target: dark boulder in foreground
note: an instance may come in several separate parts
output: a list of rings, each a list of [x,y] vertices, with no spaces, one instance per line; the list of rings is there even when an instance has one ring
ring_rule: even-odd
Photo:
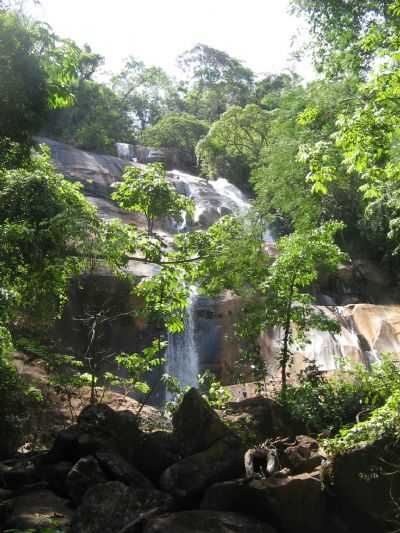
[[[207,490],[201,504],[201,508],[224,511],[233,510],[254,516],[273,524],[278,528],[286,533],[302,533],[321,532],[325,523],[326,515],[326,504],[324,495],[322,491],[318,473],[314,475],[304,474],[296,476],[277,477],[249,480],[241,479],[213,485]]]
[[[392,443],[381,441],[346,451],[337,455],[323,466],[323,474],[324,482],[328,485],[347,520],[355,527],[359,527],[363,533],[373,533],[383,531],[389,527],[388,532],[393,530],[392,525],[398,520],[399,512],[398,503],[400,499],[400,448]]]
[[[229,404],[224,419],[232,425],[246,443],[251,446],[267,439],[278,437],[288,437],[293,438],[297,435],[306,433],[305,425],[292,418],[285,409],[276,402],[271,399],[260,396],[260,397],[251,398],[238,402],[233,402]]]
[[[179,444],[184,455],[188,456],[205,450],[224,437],[231,436],[232,432],[223,422],[202,396],[197,389],[191,388],[185,395],[179,407],[173,417],[174,434]]]
[[[210,485],[217,482],[233,479],[242,475],[244,471],[243,460],[243,450],[237,440],[227,437],[216,442],[207,449],[203,451],[185,458],[181,461],[169,467],[162,475],[160,481],[160,485],[162,489],[172,494],[179,499],[184,499],[198,496]]]
[[[232,512],[204,511],[195,510],[193,511],[185,511],[177,513],[163,515],[149,520],[142,533],[245,533],[275,533],[275,530],[267,524],[261,522],[256,519]]]
[[[97,485],[86,492],[82,504],[78,509],[72,524],[71,533],[117,533],[125,527],[139,520],[141,516],[153,510],[157,510],[161,513],[170,510],[173,506],[173,499],[168,495],[156,490],[134,489],[116,481]]]

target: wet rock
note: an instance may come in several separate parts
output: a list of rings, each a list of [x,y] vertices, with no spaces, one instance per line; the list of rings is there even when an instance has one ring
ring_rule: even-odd
[[[251,445],[262,442],[269,438],[282,437],[288,436],[292,438],[296,435],[305,433],[305,429],[304,425],[295,420],[278,404],[270,399],[261,397],[247,399],[239,402],[233,402],[229,404],[228,409],[224,417],[241,437],[243,441]]]
[[[25,494],[15,499],[13,503],[13,509],[10,517],[6,522],[5,529],[16,529],[20,530],[31,529],[35,530],[48,527],[51,520],[56,520],[61,528],[67,528],[71,521],[73,515],[73,511],[69,506],[68,501],[57,496],[53,492],[46,490],[40,490]]]
[[[140,472],[116,453],[110,452],[98,452],[96,457],[102,469],[109,479],[115,481],[119,481],[129,486],[144,489],[153,489],[154,487],[152,483]]]
[[[173,421],[174,433],[178,441],[185,456],[192,455],[207,449],[213,444],[219,440],[231,434],[231,430],[223,423],[216,413],[202,397],[197,389],[191,388],[185,395],[178,409],[173,416]]]
[[[143,533],[164,533],[168,532],[175,533],[274,533],[275,531],[272,527],[255,519],[237,513],[227,512],[205,511],[194,510],[163,515],[149,520],[144,528]]]
[[[318,476],[307,474],[302,474],[297,476],[277,477],[271,477],[267,479],[255,480],[248,480],[242,479],[214,485],[207,490],[201,503],[201,508],[222,511],[233,510],[255,516],[272,524],[279,529],[286,533],[300,533],[321,532],[325,522],[326,514],[326,504]]]
[[[221,481],[230,480],[242,476],[244,472],[243,459],[243,450],[239,441],[233,437],[226,437],[215,443],[206,450],[190,456],[171,466],[163,473],[160,479],[160,485],[162,489],[173,494],[176,498],[183,499],[194,497],[202,493],[211,484]]]
[[[160,513],[170,510],[173,506],[173,500],[169,495],[155,490],[135,490],[117,481],[97,485],[87,491],[72,523],[71,533],[116,533],[136,520],[144,513],[157,508]]]
[[[99,483],[103,483],[107,480],[95,457],[89,455],[88,457],[82,458],[75,464],[68,474],[66,484],[69,496],[75,505],[78,505],[81,501],[84,495],[89,488]]]
[[[334,457],[332,461],[325,463],[322,468],[322,474],[325,484],[329,485],[339,503],[342,512],[351,524],[366,533],[371,533],[383,530],[398,511],[395,504],[400,498],[400,470],[392,466],[400,464],[400,448],[383,441],[370,445],[347,451]]]

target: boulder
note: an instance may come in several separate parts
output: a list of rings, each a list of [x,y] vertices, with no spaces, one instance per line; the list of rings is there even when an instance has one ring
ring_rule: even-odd
[[[185,458],[179,462],[167,468],[160,478],[160,487],[164,490],[172,494],[179,499],[184,499],[198,496],[209,486],[214,483],[233,479],[242,476],[244,472],[243,459],[243,449],[238,441],[235,437],[229,436],[216,442],[206,450]]]
[[[79,508],[72,522],[71,533],[115,533],[139,519],[144,514],[152,510],[157,510],[161,513],[172,509],[174,500],[168,495],[156,490],[135,490],[117,481],[112,481],[94,486],[87,491]]]
[[[221,439],[232,434],[231,430],[225,425],[215,412],[201,395],[197,389],[192,388],[185,394],[179,407],[173,416],[173,424],[175,437],[179,443],[184,456],[188,456],[205,450]]]
[[[40,490],[38,491],[30,492],[16,498],[13,503],[13,509],[10,517],[5,524],[5,530],[10,529],[24,530],[28,529],[37,530],[48,527],[52,520],[56,520],[61,528],[67,528],[71,521],[73,515],[73,511],[69,506],[68,501],[57,496],[53,492],[46,490]]]
[[[323,457],[319,451],[319,445],[317,441],[311,437],[302,435],[303,436],[297,436],[294,444],[286,448],[285,452],[286,458],[285,462],[294,474],[299,474],[307,472],[312,472],[321,464]]]
[[[172,433],[164,431],[158,431],[150,433],[142,433],[135,447],[132,460],[133,464],[153,482],[157,484],[163,471],[173,464],[181,460],[182,458],[176,438]]]
[[[351,524],[366,533],[384,530],[398,512],[396,502],[400,501],[400,469],[394,465],[400,464],[400,447],[394,447],[390,442],[380,441],[370,445],[367,445],[338,454],[331,460],[323,465],[322,472],[324,483],[330,487],[343,513]]]
[[[119,481],[129,486],[139,489],[153,489],[154,487],[152,483],[140,472],[119,455],[113,452],[97,452],[96,457],[103,471],[111,481]]]
[[[323,529],[326,517],[326,505],[325,500],[318,477],[308,474],[302,474],[297,476],[278,477],[256,480],[248,480],[242,479],[213,485],[207,490],[201,503],[201,508],[222,511],[234,510],[255,516],[272,524],[284,533],[320,533]]]
[[[88,489],[96,484],[103,483],[107,480],[95,457],[89,456],[80,459],[73,467],[68,474],[66,484],[69,496],[75,505],[77,505],[81,502],[82,498]]]
[[[64,460],[75,462],[82,457],[96,454],[97,452],[113,450],[129,461],[133,458],[134,448],[141,435],[135,415],[129,411],[115,411],[105,404],[97,404],[83,409],[78,419],[78,423],[59,433],[52,448],[46,458],[48,463],[53,463]]]
[[[193,510],[176,513],[166,514],[149,520],[144,527],[143,533],[248,533],[275,533],[275,530],[270,526],[255,519],[237,513],[229,512],[203,511]]]
[[[66,484],[67,476],[73,467],[73,463],[66,461],[62,461],[54,464],[46,464],[39,466],[40,477],[47,482],[49,489],[53,491],[57,494],[64,497],[68,496],[68,490]]]
[[[259,396],[261,397],[250,398],[239,402],[233,402],[228,405],[228,409],[224,415],[224,420],[241,436],[243,441],[250,446],[257,444],[271,438],[280,437],[288,437],[292,438],[296,435],[305,433],[306,429],[303,424],[297,421],[290,416],[284,408],[271,399]]]

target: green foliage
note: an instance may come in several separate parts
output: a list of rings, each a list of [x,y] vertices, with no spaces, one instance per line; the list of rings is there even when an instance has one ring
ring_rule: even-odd
[[[237,179],[241,177],[240,169],[248,170],[258,164],[261,151],[267,141],[270,119],[269,112],[254,104],[248,104],[243,108],[233,106],[223,113],[218,120],[214,122],[208,134],[199,142],[196,151],[203,173],[208,176],[215,176],[222,175],[239,184]]]
[[[207,370],[202,374],[198,374],[199,389],[204,399],[210,406],[216,409],[225,409],[228,403],[232,400],[232,396],[229,390],[221,384],[221,383],[211,371]],[[190,386],[182,387],[178,379],[174,376],[167,374],[163,374],[162,379],[167,391],[172,395],[172,398],[165,403],[164,408],[165,412],[170,415],[176,411],[181,403],[185,394],[190,390]]]
[[[298,377],[298,381],[293,384],[288,384],[286,389],[279,394],[277,399],[294,417],[305,424],[309,432],[316,434],[328,431],[333,435],[339,432],[338,442],[342,440],[342,435],[347,435],[347,429],[353,426],[359,416],[368,416],[376,409],[381,408],[400,388],[400,369],[396,360],[388,354],[383,354],[381,363],[374,364],[368,369],[362,364],[355,364],[348,361],[338,361],[341,366],[335,375],[329,376],[322,372],[313,364],[309,364]]]
[[[182,216],[182,212],[185,211],[189,214],[193,214],[194,206],[193,201],[178,193],[172,185],[167,180],[164,165],[157,163],[153,164],[147,165],[145,170],[135,167],[128,167],[122,177],[122,181],[114,184],[115,192],[111,197],[117,201],[120,207],[128,211],[142,213],[146,218],[148,234],[152,236],[156,219],[168,217],[176,221],[180,221]]]
[[[216,377],[210,370],[206,370],[204,373],[199,375],[198,378],[199,388],[201,392],[204,399],[208,402],[210,406],[216,409],[224,409],[229,402],[232,401],[233,397],[229,390],[221,384],[221,383]]]
[[[16,448],[23,443],[23,439],[29,433],[30,410],[43,399],[40,390],[32,384],[28,384],[25,380],[20,377],[12,360],[12,352],[13,348],[11,336],[7,328],[0,324],[0,431],[3,436],[0,446],[0,455],[5,456],[15,453]]]
[[[36,44],[31,33],[15,14],[0,11],[0,70],[2,74],[2,81],[0,85],[0,114],[2,118],[0,125],[0,139],[2,151],[10,147],[11,142],[19,142],[26,143],[34,132],[38,131],[44,122],[48,107],[48,95],[49,91],[47,81],[46,74],[35,49]],[[21,157],[27,155],[20,146]],[[0,156],[0,162],[3,162],[3,156]]]
[[[175,148],[188,151],[194,153],[195,148],[198,141],[202,137],[207,133],[209,126],[206,122],[186,113],[169,113],[161,118],[156,124],[145,129],[142,133],[139,139],[140,143],[147,146],[156,147],[164,147]]]
[[[141,131],[146,127],[156,124],[165,113],[173,111],[176,111],[176,100],[177,98],[176,89],[173,82],[161,68],[153,66],[146,66],[143,62],[138,60],[131,56],[128,59],[122,71],[112,79],[112,89],[128,107],[129,111],[134,127]]]
[[[281,328],[283,335],[281,341],[280,366],[282,370],[282,385],[285,386],[287,368],[291,358],[291,350],[294,346],[305,342],[307,332],[312,328],[336,332],[338,325],[313,307],[313,298],[307,291],[318,278],[320,272],[332,272],[345,257],[335,242],[335,234],[344,228],[342,223],[331,222],[308,232],[296,232],[279,240],[276,244],[276,259],[266,253],[264,238],[265,226],[261,218],[242,220],[237,217],[224,217],[206,231],[182,235],[177,240],[179,248],[184,255],[189,253],[198,257],[197,261],[186,266],[193,281],[198,283],[204,292],[214,296],[228,289],[241,297],[241,312],[236,331],[243,345],[243,360],[252,363],[255,370],[266,367],[259,364],[259,353],[258,336],[268,328]]]
[[[236,59],[224,52],[210,47],[204,44],[198,44],[192,49],[182,54],[178,59],[181,67],[191,82],[184,98],[185,107],[188,112],[200,118],[211,122],[215,120],[232,105],[245,105],[253,91],[254,76],[253,72]]]
[[[296,343],[304,343],[307,332],[312,328],[328,331],[337,331],[339,327],[336,322],[329,319],[324,315],[313,308],[311,296],[304,291],[318,279],[319,273],[323,270],[327,272],[334,271],[345,256],[335,242],[334,237],[337,232],[343,228],[343,224],[331,222],[307,233],[295,232],[288,236],[281,238],[277,245],[278,256],[271,266],[269,274],[262,287],[265,300],[265,308],[264,327],[280,327],[283,331],[280,365],[282,373],[282,386],[286,386],[286,378],[287,366],[290,362],[292,346]]]
[[[103,85],[89,79],[83,79],[75,91],[75,97],[73,105],[66,109],[55,110],[50,115],[45,130],[46,135],[58,138],[68,143],[76,145],[84,149],[102,153],[110,153],[115,155],[115,142],[130,142],[134,141],[133,130],[129,116],[127,104],[110,89]]]
[[[0,171],[0,269],[2,290],[14,295],[13,303],[21,309],[42,309],[55,316],[65,301],[69,280],[81,272],[85,265],[85,260],[80,251],[85,248],[85,243],[90,240],[92,231],[96,230],[98,220],[95,210],[79,190],[79,186],[64,179],[61,175],[56,173],[50,161],[48,151],[42,150],[33,158],[29,167],[12,170]]]
[[[127,371],[127,377],[117,378],[114,377],[113,384],[123,385],[125,393],[136,391],[148,395],[151,391],[150,387],[144,378],[150,372],[164,363],[164,359],[161,355],[166,349],[167,343],[156,338],[151,346],[144,348],[141,354],[137,353],[129,354],[121,354],[116,357],[116,362]]]
[[[352,96],[346,100],[342,110],[338,106],[334,114],[335,126],[329,138],[325,139],[323,144],[310,146],[305,159],[309,165],[309,179],[314,189],[323,193],[327,191],[330,183],[338,183],[342,178],[343,168],[348,176],[355,176],[358,195],[367,207],[363,222],[367,227],[379,230],[384,239],[388,237],[394,240],[393,246],[386,242],[382,247],[383,252],[398,250],[398,218],[399,214],[398,187],[399,160],[398,151],[399,125],[396,119],[399,109],[399,74],[398,69],[399,31],[398,2],[394,0],[373,0],[366,2],[359,0],[350,3],[333,1],[323,2],[316,0],[296,0],[292,3],[310,22],[314,40],[313,46],[317,64],[330,79],[351,78],[356,81]]]
[[[398,440],[399,436],[400,418],[400,393],[398,389],[391,395],[383,406],[374,410],[370,418],[353,426],[348,429],[342,429],[336,438],[324,441],[324,448],[330,454],[337,454],[345,451],[349,449],[359,447],[386,438]]]

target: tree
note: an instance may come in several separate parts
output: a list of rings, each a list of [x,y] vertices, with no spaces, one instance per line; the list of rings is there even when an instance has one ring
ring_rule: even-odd
[[[145,170],[133,166],[126,169],[121,181],[113,185],[116,190],[112,197],[122,208],[128,211],[141,213],[145,216],[148,235],[153,237],[154,231],[154,226],[156,219],[169,217],[176,221],[180,221],[182,216],[182,211],[193,213],[194,206],[192,201],[177,192],[174,187],[170,184],[166,178],[165,167],[161,164],[157,163],[155,164],[147,165]]]
[[[27,28],[13,14],[0,12],[0,33],[2,37],[0,41],[0,69],[2,73],[2,82],[0,86],[0,114],[2,118],[0,126],[0,138],[4,147],[13,142],[26,142],[34,132],[38,131],[43,124],[48,110],[48,85],[46,75],[35,50],[35,42]]]
[[[270,328],[281,328],[282,333],[279,363],[281,370],[282,388],[286,386],[288,366],[290,362],[293,347],[297,344],[304,342],[307,332],[312,328],[333,331],[337,331],[338,325],[319,312],[312,306],[313,298],[307,291],[318,278],[320,272],[333,271],[345,257],[334,241],[335,234],[343,228],[342,224],[334,222],[328,223],[316,229],[306,232],[295,232],[288,236],[281,238],[276,244],[277,255],[275,259],[266,253],[264,238],[265,226],[260,219],[241,221],[236,218],[224,217],[205,232],[198,232],[182,236],[180,242],[186,254],[188,248],[199,256],[199,260],[188,267],[194,280],[200,284],[202,291],[212,295],[220,294],[225,288],[232,291],[241,298],[241,309],[236,328],[245,361],[249,362],[259,358],[259,334]]]
[[[13,170],[0,170],[0,265],[1,293],[10,295],[8,310],[9,315],[12,309],[41,311],[45,317],[57,316],[65,301],[69,280],[84,269],[86,262],[81,250],[85,249],[94,234],[98,233],[100,223],[94,207],[89,203],[80,191],[78,186],[66,180],[53,169],[48,152],[42,151],[33,158],[29,166]]]
[[[291,0],[293,12],[305,17],[309,25],[314,42],[311,43],[314,54],[314,62],[318,69],[326,71],[330,76],[341,76],[345,71],[362,72],[368,70],[373,63],[377,50],[384,50],[389,46],[393,45],[399,28],[399,6],[397,0],[353,0],[349,2],[333,0]]]
[[[264,316],[262,320],[263,328],[278,327],[282,329],[282,335],[280,357],[281,378],[282,388],[286,388],[287,370],[292,354],[292,348],[295,343],[304,342],[306,333],[312,328],[330,331],[338,331],[339,327],[337,323],[328,318],[312,306],[313,299],[311,295],[305,292],[318,278],[320,271],[334,271],[345,256],[334,241],[335,233],[344,228],[342,224],[331,222],[307,233],[295,232],[281,239],[277,244],[278,255],[271,267],[268,275],[261,286],[263,297]]]
[[[235,183],[246,187],[246,183],[251,168],[258,165],[261,151],[267,142],[270,119],[269,113],[255,104],[248,104],[243,108],[233,106],[223,113],[218,120],[214,122],[208,134],[198,144],[196,150],[202,171],[206,176],[214,176],[223,175]],[[242,178],[245,183],[240,182]]]
[[[350,175],[356,173],[359,177],[359,191],[366,203],[365,222],[385,229],[390,238],[398,239],[397,225],[400,209],[397,180],[399,169],[398,148],[399,126],[396,117],[399,111],[398,82],[399,78],[398,63],[398,49],[400,10],[397,0],[342,2],[321,2],[315,1],[297,1],[293,4],[312,24],[315,54],[321,58],[320,67],[328,76],[338,78],[353,77],[358,81],[351,99],[353,104],[349,112],[345,106],[337,111],[335,119],[335,131],[323,146],[309,146],[306,160],[310,168],[309,178],[314,190],[325,191],[328,183],[336,183],[340,178],[330,155],[335,151],[341,167]],[[398,249],[396,240],[393,248]]]
[[[78,50],[73,42],[59,39],[46,25],[33,22],[10,11],[0,11],[0,69],[2,73],[2,82],[0,88],[0,114],[2,118],[0,125],[0,144],[1,150],[0,165],[15,165],[23,159],[29,158],[32,136],[43,127],[50,109],[69,105],[73,99],[73,87],[77,76]]]
[[[158,147],[169,147],[187,151],[193,154],[197,143],[207,132],[209,127],[206,122],[186,113],[170,113],[161,118],[156,124],[145,129],[140,136],[140,143],[147,146]]]
[[[346,225],[345,235],[350,247],[360,238],[361,222],[364,216],[365,203],[357,190],[360,180],[356,172],[347,172],[347,168],[343,165],[337,149],[332,145],[329,151],[325,151],[325,147],[331,144],[331,138],[336,129],[336,118],[339,110],[351,112],[353,104],[352,96],[356,85],[352,79],[335,83],[323,81],[313,82],[305,88],[300,84],[282,92],[274,110],[269,111],[271,116],[267,140],[261,152],[250,179],[257,194],[257,205],[261,212],[273,220],[278,231],[288,232],[293,229],[307,230],[333,218],[344,221]],[[326,187],[323,191],[314,187],[310,177],[309,147],[329,162],[329,169],[333,169],[338,179],[325,181]],[[370,228],[364,234],[364,239],[372,239],[373,235]]]
[[[254,74],[237,59],[233,58],[226,53],[203,44],[198,44],[192,49],[182,54],[178,59],[179,64],[189,79],[189,86],[185,99],[186,110],[199,118],[212,122],[218,118],[229,106],[236,105],[242,106],[247,103],[253,89],[254,79]]]
[[[46,135],[53,136],[68,143],[76,145],[84,149],[102,153],[116,154],[115,142],[134,142],[134,132],[128,113],[128,106],[108,87],[91,80],[85,79],[79,85],[76,91],[74,104],[70,108],[54,110],[50,115],[45,128]]]
[[[161,68],[153,66],[146,66],[143,62],[130,57],[122,71],[112,79],[112,89],[122,100],[128,107],[134,127],[141,131],[146,127],[154,124],[158,122],[162,116],[168,112],[176,110],[175,104],[177,98],[177,94],[175,86],[173,82],[169,77]]]

